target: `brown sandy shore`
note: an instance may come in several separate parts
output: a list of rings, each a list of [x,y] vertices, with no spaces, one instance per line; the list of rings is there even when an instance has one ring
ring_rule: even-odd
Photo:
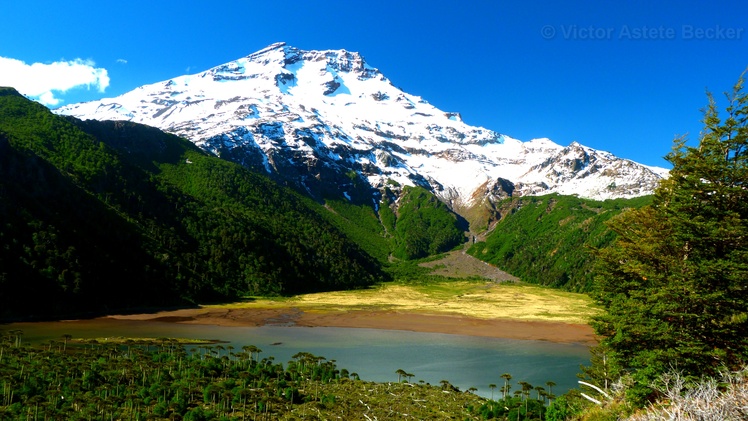
[[[242,308],[232,309],[203,307],[194,309],[185,309],[148,314],[108,316],[112,318],[134,320],[149,320],[165,322],[227,326],[291,325],[309,327],[339,327],[366,328],[413,331],[528,340],[541,340],[560,343],[578,343],[592,346],[597,343],[593,330],[589,325],[538,321],[530,321],[507,319],[485,319],[456,315],[390,311],[391,310],[364,310],[309,312],[294,307],[276,308]]]

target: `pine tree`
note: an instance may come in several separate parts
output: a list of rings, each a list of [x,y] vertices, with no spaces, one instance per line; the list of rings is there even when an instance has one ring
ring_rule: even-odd
[[[642,402],[651,391],[647,386],[660,374],[669,370],[678,370],[689,376],[713,375],[723,368],[736,368],[748,362],[748,98],[743,91],[743,76],[727,96],[726,118],[721,121],[715,99],[708,94],[709,103],[704,112],[704,128],[697,147],[687,146],[684,138],[676,139],[673,151],[665,157],[673,166],[669,178],[661,183],[650,206],[626,212],[611,221],[610,227],[618,236],[613,246],[597,252],[595,299],[608,311],[593,321],[593,326],[602,338],[601,346],[619,369],[631,374],[636,384],[632,396]]]

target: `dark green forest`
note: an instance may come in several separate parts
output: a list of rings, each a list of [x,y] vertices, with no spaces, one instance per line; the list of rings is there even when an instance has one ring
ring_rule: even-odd
[[[468,229],[467,224],[462,222],[459,217],[451,213],[446,205],[422,187],[413,187],[405,186],[399,200],[394,232],[395,247],[393,253],[396,258],[411,259],[421,258],[447,251],[465,241],[464,231]]]
[[[0,313],[1,317],[33,314],[38,317],[64,314],[234,299],[246,295],[266,295],[364,287],[386,279],[379,263],[321,215],[316,203],[236,165],[205,154],[189,142],[151,128],[130,123],[82,121],[55,116],[47,108],[26,99],[10,88],[0,91]]]
[[[527,282],[579,292],[591,291],[594,276],[593,269],[594,258],[590,250],[610,246],[616,234],[610,230],[606,222],[626,209],[642,207],[651,201],[651,197],[594,201],[571,196],[554,195],[530,196],[505,199],[497,205],[499,220],[487,235],[485,241],[475,243],[468,251],[471,255],[495,265]]]
[[[391,256],[396,261],[411,261],[439,254],[450,250],[466,241],[467,223],[430,192],[423,188],[406,186],[397,198],[389,189],[385,189],[382,200],[377,209],[367,205],[358,205],[344,200],[328,200],[324,206],[332,212],[325,212],[324,217],[329,219],[365,250],[388,266]]]

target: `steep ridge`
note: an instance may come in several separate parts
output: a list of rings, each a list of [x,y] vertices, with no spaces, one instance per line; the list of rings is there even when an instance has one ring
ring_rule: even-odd
[[[409,94],[394,86],[379,70],[367,64],[360,54],[343,50],[304,51],[279,42],[250,55],[196,74],[181,76],[139,88],[117,97],[62,107],[55,112],[84,119],[127,120],[154,126],[178,135],[219,156],[266,173],[318,200],[337,198],[378,206],[385,186],[397,193],[402,186],[422,186],[458,212],[511,196],[557,193],[595,199],[624,198],[650,194],[667,170],[642,165],[576,143],[563,147],[545,138],[523,142],[490,130],[465,124],[458,113],[441,111],[420,97]]]

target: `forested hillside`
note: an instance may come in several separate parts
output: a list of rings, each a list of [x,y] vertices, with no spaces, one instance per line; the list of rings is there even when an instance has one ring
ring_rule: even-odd
[[[420,258],[446,251],[465,241],[464,231],[468,230],[467,223],[461,224],[461,220],[454,214],[450,212],[447,206],[426,190],[420,187],[410,187],[406,186],[399,201],[396,222],[391,228],[394,232],[395,242],[394,253],[396,257],[407,259]]]
[[[609,246],[616,236],[607,226],[605,222],[625,209],[642,207],[651,201],[651,197],[595,201],[569,196],[554,195],[528,196],[506,199],[497,205],[499,220],[483,242],[477,242],[468,250],[471,255],[493,264],[525,281],[580,292],[589,291],[593,282],[591,249]]]
[[[430,192],[421,187],[410,187],[406,186],[398,197],[386,188],[381,202],[377,208],[367,205],[359,205],[345,200],[329,200],[324,204],[327,211],[321,215],[337,225],[352,239],[370,254],[376,257],[386,266],[397,265],[405,261],[414,260],[449,251],[466,241],[465,232],[468,228],[467,223]]]
[[[87,312],[234,298],[247,294],[282,294],[320,290],[363,287],[385,278],[379,263],[320,215],[319,205],[237,165],[207,155],[187,141],[144,126],[126,123],[67,120],[5,87],[0,92],[0,316],[33,315],[39,317],[75,312]]]

